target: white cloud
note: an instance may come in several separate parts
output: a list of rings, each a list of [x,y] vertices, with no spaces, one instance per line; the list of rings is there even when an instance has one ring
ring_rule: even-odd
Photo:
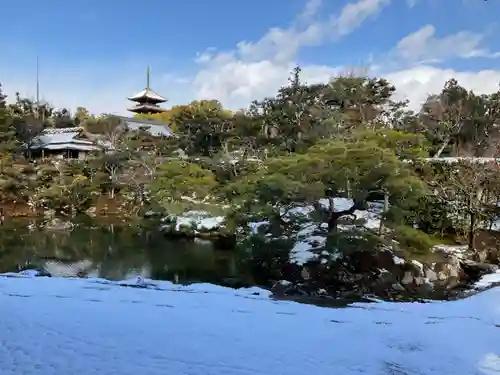
[[[399,99],[408,99],[410,102],[410,107],[415,110],[419,110],[420,106],[430,94],[440,93],[446,81],[452,78],[456,78],[460,85],[479,94],[491,93],[498,89],[500,81],[500,70],[464,71],[460,72],[452,69],[442,69],[427,65],[415,67],[388,73],[384,75],[388,80],[396,86],[397,90],[396,97]]]
[[[401,39],[396,46],[396,54],[400,57],[410,62],[434,61],[441,61],[448,58],[494,57],[498,54],[489,52],[482,44],[485,35],[468,31],[462,31],[440,38],[436,36],[436,28],[432,25],[427,25]]]
[[[289,28],[272,28],[259,40],[255,42],[241,41],[234,51],[216,53],[214,50],[206,51],[198,56],[197,60],[201,65],[201,69],[194,79],[194,86],[199,98],[216,98],[225,103],[231,103],[231,107],[236,108],[246,106],[251,100],[274,94],[279,87],[286,83],[290,71],[296,65],[295,60],[301,48],[317,45],[329,40],[336,39],[351,33],[370,17],[379,13],[385,6],[389,4],[389,0],[360,0],[350,3],[343,7],[337,16],[327,17],[327,21],[318,21],[315,16],[320,9],[321,2],[317,0],[309,0],[306,4],[305,9],[292,24]],[[331,67],[312,65],[303,67],[304,79],[310,83],[324,82],[333,75],[338,74],[340,67]]]
[[[336,16],[321,15],[321,0],[309,0],[303,10],[288,28],[273,28],[257,41],[242,41],[231,51],[219,51],[212,46],[196,56],[198,71],[189,77],[175,72],[165,72],[153,64],[152,77],[152,86],[156,91],[170,99],[168,105],[182,104],[197,99],[219,99],[227,108],[236,109],[247,106],[252,100],[275,94],[277,89],[286,82],[290,72],[295,65],[301,49],[337,41],[358,28],[365,22],[376,16],[389,4],[389,0],[354,0],[342,8]],[[75,108],[81,104],[95,113],[109,112],[126,115],[127,97],[144,88],[146,61],[135,61],[134,63],[109,66],[81,64],[61,69],[56,63],[49,71],[42,70],[42,95],[60,107]],[[411,67],[403,66],[395,69],[376,60],[369,63],[379,64],[377,71],[396,85],[398,97],[410,99],[413,107],[417,108],[429,94],[439,92],[447,79],[454,77],[465,87],[482,93],[496,90],[500,77],[500,70],[469,71],[462,72],[434,67],[430,64]],[[483,41],[482,35],[469,32],[463,32],[448,36],[436,37],[434,26],[428,25],[401,40],[393,52],[411,62],[436,60],[459,56],[464,57],[480,54],[487,55],[488,51],[480,45]],[[35,89],[35,69],[11,61],[23,61],[17,56],[0,55],[0,81],[11,98],[16,90],[23,95],[34,97]],[[331,77],[345,71],[348,67],[305,64],[302,68],[304,80],[309,83],[326,82]]]
[[[348,34],[358,27],[366,20],[370,17],[377,15],[385,6],[389,5],[390,0],[359,0],[359,1],[347,4],[342,10],[338,18],[332,18],[332,23],[334,26],[334,32],[338,33],[338,35],[343,36]]]

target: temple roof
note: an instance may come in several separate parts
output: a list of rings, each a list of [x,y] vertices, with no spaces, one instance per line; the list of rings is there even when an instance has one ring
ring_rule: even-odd
[[[38,135],[32,139],[31,144],[26,146],[33,150],[38,149],[49,149],[54,150],[69,149],[73,149],[85,151],[92,151],[102,149],[97,144],[87,139],[77,138],[82,132],[83,128],[79,127],[71,127],[69,128],[46,128]]]
[[[151,89],[147,88],[132,96],[127,98],[128,100],[135,101],[147,101],[155,103],[162,103],[167,101],[167,99],[158,94]]]
[[[132,131],[144,130],[154,136],[160,136],[171,137],[175,136],[168,124],[158,121],[138,118],[118,117],[120,119],[123,126]]]
[[[143,103],[145,104],[139,104],[134,107],[126,109],[129,110],[127,111],[138,113],[159,113],[164,112],[167,110],[165,109],[153,104]]]
[[[140,92],[128,98],[128,100],[139,102],[148,102],[152,104],[167,102],[167,99],[163,97],[154,91],[150,87],[150,69],[148,66],[146,77],[146,88]]]

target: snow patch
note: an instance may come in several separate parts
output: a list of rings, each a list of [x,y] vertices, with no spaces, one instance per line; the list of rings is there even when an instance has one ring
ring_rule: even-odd
[[[468,247],[463,245],[451,245],[439,244],[441,245],[436,245],[432,248],[435,250],[441,251],[448,254],[456,256],[459,259],[466,259],[467,257]]]
[[[488,288],[492,286],[500,283],[500,270],[498,270],[494,273],[488,274],[483,276],[474,284],[473,288],[477,290],[480,290]]]
[[[400,265],[405,264],[405,260],[402,258],[394,255],[393,258],[394,265],[395,264]]]
[[[178,216],[170,216],[164,219],[163,221],[175,223],[175,231],[180,231],[183,227],[187,227],[196,231],[211,231],[216,230],[222,226],[225,220],[225,216],[214,216],[205,211],[197,211],[193,210]]]

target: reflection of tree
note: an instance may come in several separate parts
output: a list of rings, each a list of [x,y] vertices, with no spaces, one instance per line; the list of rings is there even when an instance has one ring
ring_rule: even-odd
[[[103,222],[96,227],[96,223],[79,222],[71,232],[59,231],[49,231],[42,229],[29,230],[27,220],[11,219],[5,222],[0,235],[0,272],[16,271],[29,265],[33,268],[42,267],[47,261],[59,263],[59,267],[52,267],[52,269],[68,269],[72,266],[79,269],[73,273],[84,273],[97,270],[96,276],[112,279],[122,279],[145,273],[149,278],[173,280],[177,274],[181,283],[201,281],[218,283],[229,277],[234,277],[237,268],[233,253],[229,252],[214,251],[210,244],[187,241],[170,241],[154,228],[150,228]]]

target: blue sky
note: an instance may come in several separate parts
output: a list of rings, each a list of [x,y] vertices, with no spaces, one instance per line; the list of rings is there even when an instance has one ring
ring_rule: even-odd
[[[0,81],[11,98],[16,90],[27,96],[34,96],[36,55],[39,54],[43,97],[57,106],[85,106],[94,112],[125,113],[126,97],[143,88],[146,66],[151,64],[153,89],[170,99],[170,104],[179,104],[202,98],[215,98],[231,109],[246,106],[250,100],[273,94],[286,80],[288,71],[298,62],[303,67],[305,79],[310,82],[325,81],[331,77],[354,69],[386,76],[397,85],[400,95],[417,103],[428,94],[439,89],[445,79],[455,76],[465,85],[479,91],[493,91],[500,80],[500,50],[499,27],[500,1],[466,0],[255,0],[248,2],[229,0],[137,1],[123,0],[118,2],[93,0],[47,1],[25,0],[3,4],[0,62]]]

